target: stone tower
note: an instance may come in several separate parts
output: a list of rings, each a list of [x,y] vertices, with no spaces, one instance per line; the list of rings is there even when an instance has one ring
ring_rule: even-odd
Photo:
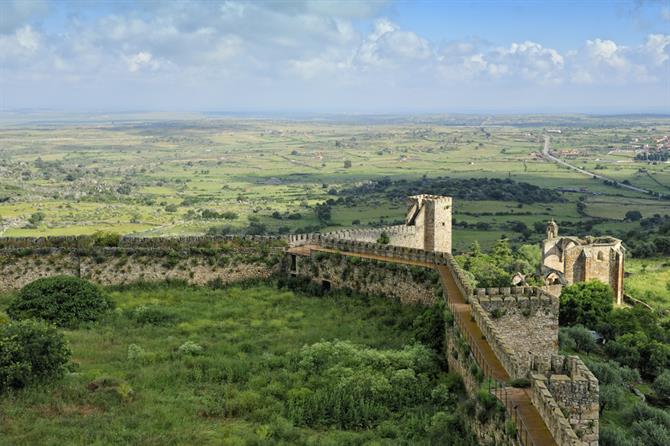
[[[429,195],[417,195],[409,198],[410,205],[406,220],[406,224],[415,226],[416,230],[416,248],[422,249],[433,252],[451,252],[452,226],[452,197]]]
[[[557,224],[552,219],[547,226],[547,238],[542,244],[542,273],[546,285],[568,285],[579,282],[591,281],[595,279],[607,284],[613,289],[615,297],[615,304],[623,305],[623,285],[625,249],[620,240],[609,236],[580,238],[568,236],[559,237]]]

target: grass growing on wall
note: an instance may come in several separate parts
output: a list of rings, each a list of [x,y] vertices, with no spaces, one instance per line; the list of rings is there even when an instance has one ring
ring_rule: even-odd
[[[25,445],[102,445],[125,444],[141,445],[346,444],[434,444],[448,436],[459,441],[466,437],[456,409],[458,402],[450,376],[440,370],[435,355],[423,346],[413,346],[412,322],[424,311],[424,307],[401,305],[385,299],[328,296],[317,298],[261,285],[220,289],[195,288],[177,284],[165,285],[141,285],[109,289],[117,310],[106,320],[65,333],[73,352],[74,372],[57,382],[0,397],[0,444]],[[11,296],[0,296],[0,310],[6,308]],[[348,410],[329,410],[334,406]]]

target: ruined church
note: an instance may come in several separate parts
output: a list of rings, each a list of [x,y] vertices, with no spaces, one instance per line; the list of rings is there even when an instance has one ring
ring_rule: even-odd
[[[624,262],[625,250],[621,240],[609,236],[580,238],[571,236],[558,236],[558,226],[553,220],[548,223],[546,231],[546,238],[542,244],[542,266],[541,271],[546,285],[568,285],[579,282],[584,282],[596,279],[610,286],[614,292],[615,302],[618,306],[623,304],[623,294]]]

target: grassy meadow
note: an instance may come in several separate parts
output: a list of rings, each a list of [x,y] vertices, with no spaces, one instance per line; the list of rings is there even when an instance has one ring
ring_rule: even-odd
[[[291,232],[390,223],[404,218],[405,203],[382,200],[363,206],[336,205],[325,227],[315,214],[314,205],[336,197],[339,191],[381,178],[410,179],[442,177],[459,178],[506,178],[551,189],[561,188],[564,202],[534,203],[519,210],[517,201],[455,201],[455,218],[466,223],[488,223],[488,229],[455,227],[454,247],[464,251],[475,238],[486,248],[502,233],[518,236],[506,226],[507,222],[522,222],[529,227],[553,217],[560,221],[577,222],[586,217],[599,219],[592,230],[603,233],[634,226],[623,220],[627,211],[639,210],[644,217],[670,214],[670,203],[605,184],[541,159],[544,129],[565,124],[561,134],[552,134],[552,151],[570,154],[572,162],[607,176],[665,194],[670,186],[670,164],[635,161],[630,148],[635,141],[643,143],[670,131],[670,123],[662,118],[615,119],[576,117],[486,117],[487,127],[475,125],[466,117],[384,119],[363,117],[357,120],[317,119],[311,121],[200,116],[104,116],[73,119],[51,117],[21,122],[9,120],[0,121],[0,234],[8,236],[84,234],[103,229],[126,234],[165,235],[204,233],[212,226],[243,228],[254,222],[269,231]],[[201,209],[235,214],[229,219],[197,217]],[[300,218],[285,218],[292,213]]]
[[[114,313],[101,322],[64,333],[72,348],[74,369],[59,381],[10,393],[0,400],[0,445],[27,445],[252,445],[433,444],[444,428],[454,430],[454,415],[459,398],[454,378],[442,372],[436,355],[426,347],[415,345],[411,322],[425,310],[420,307],[403,305],[384,299],[341,296],[334,294],[319,298],[279,290],[269,285],[212,289],[163,284],[134,286],[107,290],[116,307]],[[12,295],[0,297],[0,310],[5,308]],[[446,419],[453,423],[447,426],[435,421]]]

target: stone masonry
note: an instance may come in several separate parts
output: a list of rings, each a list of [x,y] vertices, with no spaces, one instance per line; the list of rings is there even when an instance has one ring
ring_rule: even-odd
[[[623,305],[623,286],[625,249],[622,244],[621,240],[611,237],[588,237],[584,239],[568,236],[559,237],[557,224],[552,220],[547,227],[546,239],[542,244],[542,274],[547,285],[566,285],[593,280],[598,280],[610,286],[614,292],[616,304]]]

